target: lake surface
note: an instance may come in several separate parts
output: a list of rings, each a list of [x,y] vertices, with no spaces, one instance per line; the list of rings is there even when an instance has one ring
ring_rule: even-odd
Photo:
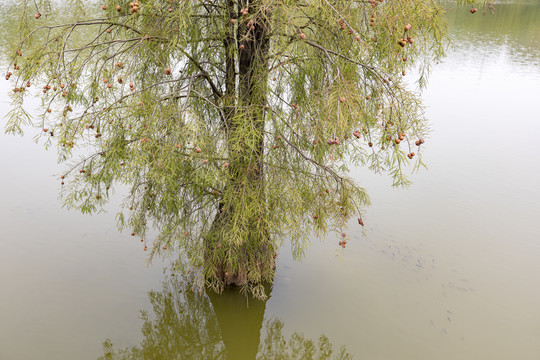
[[[22,138],[0,135],[0,360],[95,359],[104,355],[103,342],[109,338],[115,350],[135,346],[143,350],[161,348],[155,359],[200,359],[220,356],[226,347],[230,359],[249,359],[268,358],[282,350],[281,337],[299,342],[325,335],[336,351],[343,345],[355,359],[505,359],[540,359],[540,147],[540,110],[540,3],[524,1],[498,5],[496,15],[469,14],[466,8],[449,6],[450,36],[454,44],[444,62],[434,67],[427,89],[423,93],[432,130],[423,150],[429,170],[412,175],[413,185],[405,190],[392,189],[390,178],[357,169],[353,174],[368,191],[374,205],[365,213],[366,231],[364,237],[352,223],[348,232],[352,239],[342,252],[332,234],[324,243],[314,239],[303,262],[294,262],[286,248],[282,249],[270,298],[265,303],[246,300],[230,292],[223,296],[193,297],[180,278],[171,276],[165,259],[148,266],[141,244],[127,233],[118,233],[114,220],[115,202],[108,206],[108,213],[86,216],[62,208],[59,199],[61,165],[56,164],[56,154],[32,142],[32,133]],[[0,117],[9,111],[4,94]],[[8,94],[8,82],[2,81],[0,93]],[[149,321],[142,320],[141,311],[148,312]]]

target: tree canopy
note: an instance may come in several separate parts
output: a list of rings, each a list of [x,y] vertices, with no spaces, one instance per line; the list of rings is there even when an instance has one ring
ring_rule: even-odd
[[[207,0],[73,1],[65,2],[20,0],[20,34],[5,78],[15,83],[11,97],[13,106],[5,130],[19,134],[27,124],[40,129],[39,140],[57,147],[60,161],[70,164],[61,176],[65,203],[86,212],[96,211],[107,201],[115,185],[130,188],[118,218],[120,228],[129,228],[148,247],[151,257],[169,250],[178,251],[178,266],[200,283],[219,291],[227,284],[236,284],[258,297],[264,297],[263,283],[273,280],[276,251],[285,239],[291,242],[294,256],[301,257],[310,237],[334,231],[343,236],[339,246],[347,247],[346,225],[353,216],[363,226],[362,212],[370,202],[365,190],[347,174],[352,166],[365,166],[376,172],[387,171],[397,187],[408,183],[403,170],[409,164],[422,167],[421,148],[428,131],[421,101],[407,75],[413,69],[422,87],[431,64],[443,56],[446,43],[444,12],[437,2],[420,0]],[[41,112],[32,118],[25,109],[24,97],[29,94],[41,97]],[[159,235],[149,239],[151,228]],[[483,1],[486,10],[492,6],[490,1]]]

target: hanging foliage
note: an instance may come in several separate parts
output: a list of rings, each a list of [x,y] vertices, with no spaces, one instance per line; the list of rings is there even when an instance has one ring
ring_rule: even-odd
[[[420,100],[406,76],[413,68],[423,86],[429,66],[444,55],[446,26],[441,8],[435,1],[413,0],[344,1],[340,0],[185,0],[177,1],[153,0],[82,2],[20,1],[20,37],[5,77],[13,83],[12,108],[5,130],[17,134],[30,123],[41,130],[38,139],[57,147],[60,160],[69,164],[61,179],[65,204],[87,213],[98,210],[107,201],[114,186],[129,186],[124,208],[118,215],[119,225],[141,238],[151,257],[172,250],[178,254],[178,265],[200,285],[206,285],[219,292],[226,285],[240,285],[255,296],[264,297],[263,283],[273,281],[276,252],[285,239],[291,242],[294,256],[301,257],[311,236],[336,231],[344,236],[339,245],[345,248],[348,240],[343,229],[352,216],[363,226],[362,212],[370,201],[365,191],[348,174],[350,167],[359,165],[390,174],[396,186],[406,185],[405,166],[422,167],[421,150],[428,129]],[[32,119],[24,109],[27,94],[41,97],[41,113]],[[148,230],[154,227],[159,235],[151,239]]]

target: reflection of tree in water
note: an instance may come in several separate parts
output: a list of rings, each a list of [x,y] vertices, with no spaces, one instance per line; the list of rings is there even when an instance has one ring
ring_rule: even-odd
[[[99,359],[197,359],[224,359],[225,348],[222,342],[217,319],[213,314],[212,304],[207,296],[200,296],[190,290],[189,285],[180,278],[171,277],[168,281],[164,281],[162,291],[149,291],[149,299],[153,309],[154,317],[150,316],[146,311],[140,311],[143,324],[141,331],[144,338],[139,346],[121,350],[115,350],[110,340],[105,341],[104,345],[105,355]]]
[[[271,321],[266,322],[266,329],[267,335],[263,342],[259,348],[259,353],[256,360],[299,360],[312,359],[323,360],[330,359],[343,360],[352,359],[351,355],[347,353],[343,346],[335,355],[332,346],[327,337],[323,335],[320,336],[317,342],[304,338],[301,334],[295,333],[287,340],[282,334],[282,329],[284,325],[282,321],[276,319]]]
[[[246,299],[236,291],[229,291],[221,295],[199,295],[193,292],[188,283],[179,277],[172,277],[164,282],[162,291],[150,291],[149,296],[154,315],[142,312],[143,325],[141,330],[144,338],[140,345],[124,349],[117,349],[109,339],[104,342],[104,355],[97,360],[167,360],[180,359],[257,360],[352,359],[343,348],[335,354],[327,337],[322,336],[316,341],[305,339],[301,334],[295,333],[287,339],[283,334],[283,322],[275,319],[266,322],[264,332],[266,336],[260,345],[259,336],[264,316],[265,302],[250,300],[247,307]]]

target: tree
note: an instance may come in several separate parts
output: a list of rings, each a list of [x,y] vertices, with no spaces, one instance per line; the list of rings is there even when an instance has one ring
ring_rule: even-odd
[[[410,162],[421,167],[420,151],[427,128],[419,95],[406,88],[405,74],[414,66],[422,86],[430,64],[443,56],[446,39],[443,11],[434,1],[412,0],[305,0],[185,0],[105,1],[101,3],[76,1],[61,4],[44,0],[36,2],[21,0],[21,36],[5,79],[15,81],[7,132],[20,133],[23,125],[32,124],[43,130],[40,137],[48,145],[57,144],[60,160],[71,164],[61,178],[65,203],[87,213],[98,210],[108,199],[115,184],[129,186],[124,212],[118,213],[119,228],[129,228],[144,241],[145,250],[152,225],[159,234],[150,244],[150,258],[167,250],[178,250],[179,266],[197,281],[219,292],[227,285],[238,285],[258,297],[265,297],[263,283],[273,281],[276,251],[285,239],[290,239],[295,257],[301,256],[312,233],[322,235],[333,230],[344,236],[339,245],[346,248],[345,225],[354,214],[363,226],[361,213],[370,201],[364,190],[347,175],[350,166],[364,165],[376,172],[387,170],[397,186],[408,184],[402,169]],[[33,120],[24,109],[24,99],[32,85],[39,84],[43,112]]]

